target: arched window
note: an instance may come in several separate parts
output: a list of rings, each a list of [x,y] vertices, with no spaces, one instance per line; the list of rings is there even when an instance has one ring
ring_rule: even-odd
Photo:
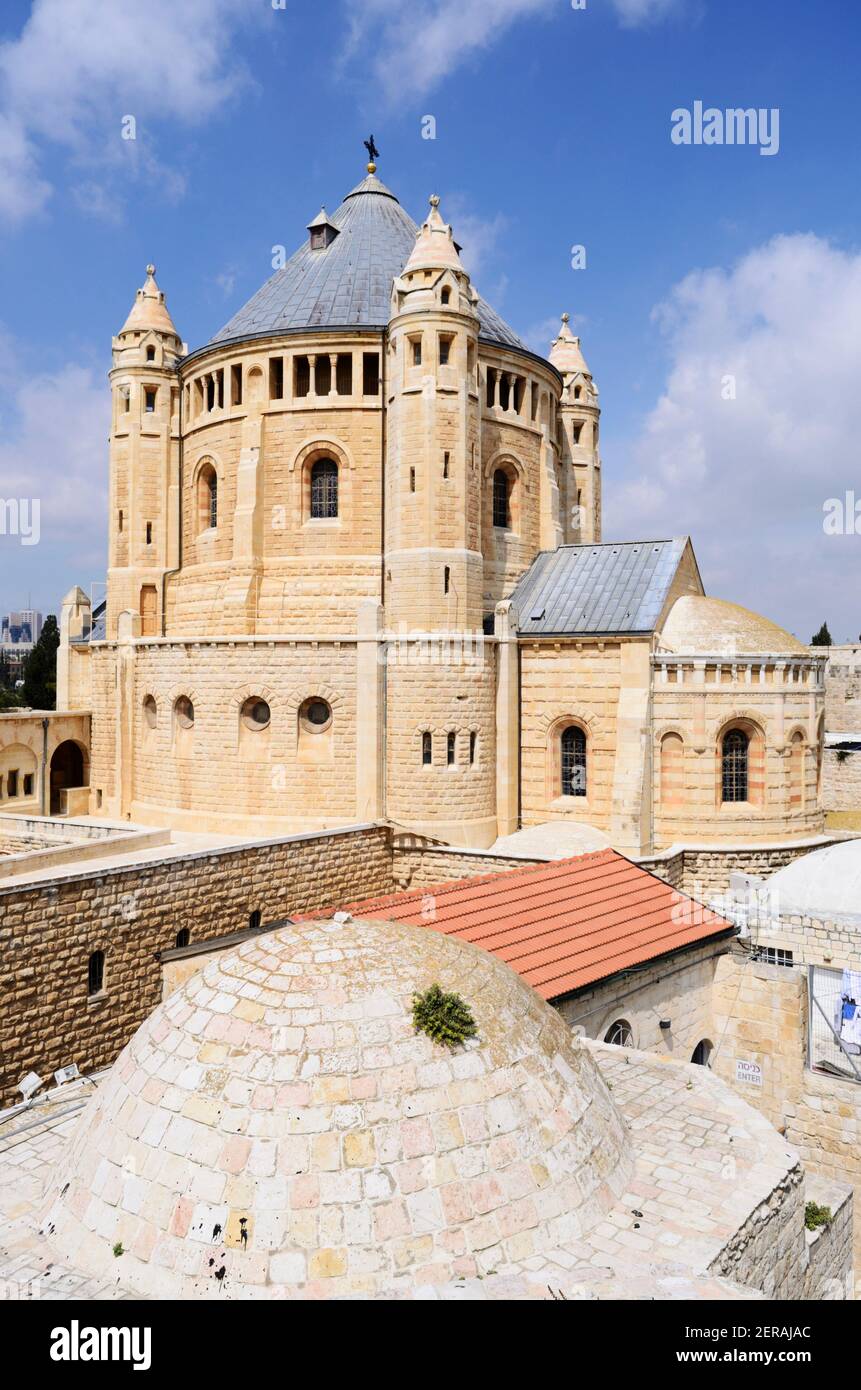
[[[217,528],[218,518],[218,483],[216,471],[212,464],[207,463],[202,466],[198,475],[198,532]]]
[[[311,469],[311,495],[310,514],[312,519],[330,519],[338,517],[338,466],[332,459],[324,458],[314,462]]]
[[[722,799],[723,803],[747,802],[749,787],[749,737],[742,729],[731,729],[724,735],[722,747]]]
[[[561,795],[566,796],[585,796],[587,791],[587,772],[586,739],[584,731],[577,726],[569,726],[562,731],[560,742],[561,764]]]
[[[181,696],[176,701],[174,706],[175,720],[180,729],[187,730],[193,728],[195,717],[194,706],[191,700],[186,696]]]
[[[696,1046],[691,1057],[691,1063],[703,1066],[709,1066],[710,1058],[713,1049],[710,1041],[706,1039],[702,1039]]]
[[[447,736],[447,765],[451,766],[455,765],[456,759],[456,732],[449,732]]]
[[[620,1046],[633,1048],[633,1031],[630,1024],[625,1019],[618,1019],[611,1024],[604,1037],[604,1042]]]
[[[432,764],[432,735],[430,731],[425,731],[422,735],[422,764],[426,766]]]
[[[180,949],[190,945],[190,932],[189,928],[182,928],[176,933],[175,942],[175,947]]]
[[[98,950],[89,955],[87,980],[88,988],[88,995],[92,996],[101,993],[104,987],[104,969],[105,957],[103,951]]]
[[[504,469],[495,469],[493,476],[493,527],[510,528],[511,523],[510,504],[510,480]]]

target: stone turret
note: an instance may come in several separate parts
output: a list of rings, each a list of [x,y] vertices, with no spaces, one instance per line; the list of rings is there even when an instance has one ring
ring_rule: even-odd
[[[161,629],[162,582],[164,573],[177,565],[179,552],[179,400],[176,367],[187,348],[179,336],[155,278],[155,266],[148,265],[144,287],[138,290],[130,312],[119,334],[113,340],[113,366],[109,375],[112,391],[112,414],[110,447],[109,560],[107,637],[115,636],[119,612],[132,611],[144,635],[157,635]]]
[[[481,411],[478,387],[478,297],[463,266],[452,231],[439,212],[439,199],[432,196],[430,210],[401,274],[395,278],[392,290],[387,378],[385,613],[388,630],[413,636],[390,651],[387,683],[388,813],[394,821],[457,843],[487,845],[496,838],[495,763],[495,672],[492,652],[483,652],[482,626],[484,575],[482,550]]]
[[[559,408],[562,422],[562,471],[566,489],[563,507],[564,541],[571,543],[593,543],[601,540],[601,468],[598,444],[600,409],[598,405],[598,391],[581,350],[579,337],[573,335],[569,326],[569,315],[564,312],[560,330],[550,349],[549,360],[563,376],[564,386]]]
[[[478,335],[477,296],[462,264],[452,230],[441,217],[438,197],[432,197],[430,210],[401,275],[394,280],[389,327],[387,489],[386,611],[390,625],[404,623],[412,629],[480,629],[482,618],[481,502],[478,471],[480,416],[476,377]]]

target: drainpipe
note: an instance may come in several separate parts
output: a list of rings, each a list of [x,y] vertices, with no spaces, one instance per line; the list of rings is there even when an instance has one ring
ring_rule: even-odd
[[[49,777],[47,752],[48,744],[49,718],[43,718],[41,722],[42,724],[42,762],[40,807],[42,816],[47,815],[46,802],[47,781]]]

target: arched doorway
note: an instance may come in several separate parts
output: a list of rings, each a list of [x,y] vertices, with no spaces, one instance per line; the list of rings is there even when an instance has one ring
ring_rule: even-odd
[[[62,814],[63,808],[63,790],[86,786],[84,759],[83,753],[79,745],[72,740],[67,740],[58,745],[51,758],[50,765],[50,815]]]

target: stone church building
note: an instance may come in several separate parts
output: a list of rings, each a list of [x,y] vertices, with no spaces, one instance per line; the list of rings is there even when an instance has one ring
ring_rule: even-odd
[[[189,352],[171,317],[152,268],[113,344],[108,599],[95,610],[79,588],[63,604],[57,709],[93,714],[81,775],[92,814],[178,829],[269,835],[381,820],[445,843],[483,849],[522,827],[565,821],[596,827],[616,847],[637,855],[681,841],[764,842],[814,836],[822,829],[823,663],[783,629],[744,609],[706,596],[688,538],[603,542],[598,391],[566,314],[546,359],[531,352],[474,288],[435,196],[419,229],[371,167],[332,215],[320,209],[295,253],[210,342]]]

